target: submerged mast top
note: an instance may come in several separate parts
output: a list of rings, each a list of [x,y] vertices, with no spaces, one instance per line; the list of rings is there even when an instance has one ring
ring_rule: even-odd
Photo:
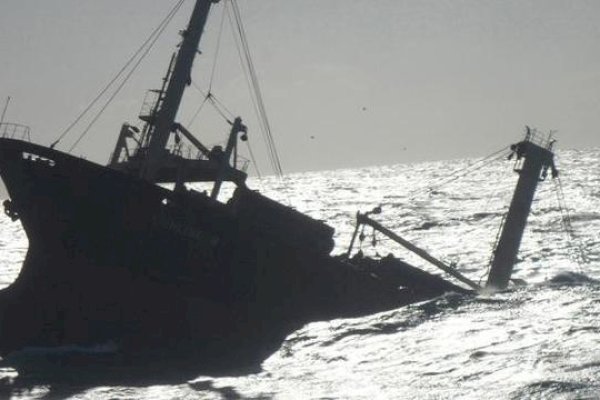
[[[162,105],[157,115],[151,134],[146,163],[142,171],[142,175],[145,179],[152,180],[156,173],[165,154],[167,145],[170,135],[174,128],[175,121],[185,89],[191,82],[191,73],[194,61],[210,9],[213,3],[217,3],[221,0],[197,0],[187,29],[182,33],[183,41],[178,52]]]

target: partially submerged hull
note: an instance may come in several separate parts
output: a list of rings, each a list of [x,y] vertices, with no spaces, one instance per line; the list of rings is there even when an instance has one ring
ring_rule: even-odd
[[[133,176],[46,148],[18,140],[0,139],[0,172],[12,199],[5,206],[8,214],[21,221],[29,240],[29,249],[20,274],[15,283],[0,293],[0,355],[34,346],[86,345],[109,342],[117,343],[124,354],[135,355],[155,353],[245,364],[258,363],[278,348],[286,336],[307,322],[344,317],[354,317],[391,309],[461,288],[395,260],[358,260],[353,264],[347,260],[330,256],[333,229],[241,186],[226,205],[192,191],[170,191]]]

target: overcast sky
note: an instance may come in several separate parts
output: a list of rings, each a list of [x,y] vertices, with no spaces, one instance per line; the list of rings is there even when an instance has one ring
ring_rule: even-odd
[[[522,137],[525,124],[544,130],[558,130],[560,148],[588,148],[600,145],[600,0],[239,0],[256,66],[285,171],[314,170],[454,158],[484,156]],[[32,126],[34,141],[49,145],[113,76],[172,7],[175,0],[1,0],[0,5],[0,103],[9,95],[13,99],[6,119]],[[105,164],[123,121],[135,122],[146,90],[159,87],[172,51],[179,40],[177,32],[186,25],[194,1],[188,0],[124,91],[74,152]],[[247,88],[227,24],[212,91],[233,111],[246,119],[262,172],[269,172],[262,142],[249,101]],[[223,8],[215,5],[202,47],[204,55],[196,64],[193,77],[200,87],[207,87]],[[228,129],[208,107],[189,128],[208,145],[219,142]],[[203,97],[192,87],[178,119],[186,126]],[[67,149],[87,124],[81,124],[58,148]]]

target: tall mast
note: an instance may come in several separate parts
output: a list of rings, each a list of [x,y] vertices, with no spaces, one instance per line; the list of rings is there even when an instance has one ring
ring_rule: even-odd
[[[180,47],[162,105],[158,113],[152,131],[145,165],[142,171],[142,176],[148,180],[153,180],[157,171],[166,152],[165,148],[168,142],[170,135],[174,128],[175,121],[185,89],[191,82],[191,73],[193,64],[211,6],[220,0],[197,0],[187,29],[182,33],[183,41]]]
[[[516,262],[522,238],[537,186],[541,179],[545,178],[548,168],[552,169],[552,178],[557,177],[558,173],[554,165],[552,147],[553,141],[550,140],[546,143],[534,143],[535,139],[529,129],[525,140],[511,147],[519,160],[524,159],[522,167],[518,172],[519,178],[495,253],[486,287],[496,290],[503,290],[508,286],[514,266]]]

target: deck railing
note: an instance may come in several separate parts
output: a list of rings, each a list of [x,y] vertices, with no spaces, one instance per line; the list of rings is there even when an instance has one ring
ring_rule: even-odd
[[[161,100],[162,92],[155,90],[149,90],[146,94],[139,115],[140,119],[146,122],[153,122],[156,116],[155,114],[158,108],[157,106]]]
[[[525,140],[530,142],[543,148],[551,150],[552,146],[555,141],[553,137],[552,133],[548,134],[544,134],[534,129],[530,129],[527,133]]]
[[[24,125],[12,123],[2,123],[0,126],[0,137],[4,138],[17,139],[22,140],[31,141],[30,134],[30,127]]]

